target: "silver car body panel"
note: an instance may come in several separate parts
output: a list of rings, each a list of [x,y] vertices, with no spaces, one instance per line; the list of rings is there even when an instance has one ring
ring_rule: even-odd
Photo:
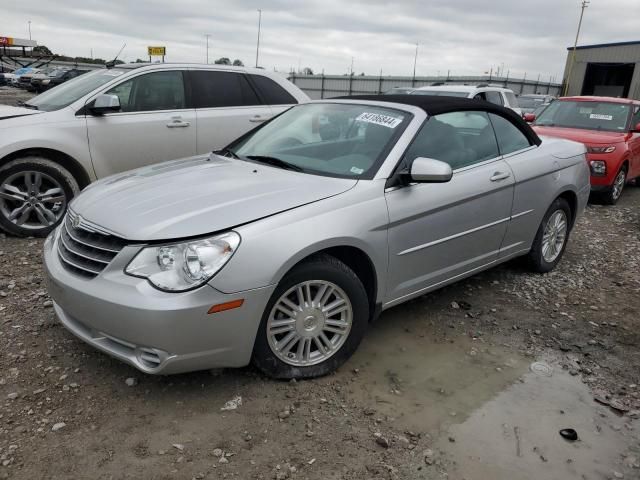
[[[576,213],[581,214],[589,195],[589,174],[583,145],[565,140],[543,139],[542,144],[454,171],[451,182],[389,187],[386,182],[427,116],[420,108],[382,102],[332,101],[328,102],[369,103],[409,111],[414,117],[372,180],[357,181],[311,175],[217,157],[208,163],[200,157],[149,167],[105,179],[90,187],[72,205],[72,209],[86,220],[128,239],[144,241],[172,240],[232,229],[242,237],[238,251],[205,287],[182,293],[166,293],[156,290],[145,280],[124,275],[123,269],[143,245],[126,246],[100,275],[90,280],[79,278],[63,268],[56,254],[57,233],[50,236],[45,245],[45,265],[52,283],[51,294],[62,322],[81,339],[149,373],[167,373],[222,366],[241,366],[249,362],[260,320],[275,286],[294,265],[316,252],[347,247],[367,255],[376,274],[375,302],[382,310],[528,252],[544,214],[557,196],[567,194],[576,200]],[[213,315],[205,313],[211,305],[244,297],[243,307]],[[140,352],[157,349],[161,364],[151,369],[139,360]],[[126,198],[113,211],[102,208],[106,199]],[[124,351],[105,335],[133,345]]]
[[[314,176],[253,163],[233,160],[215,155],[208,155],[163,163],[108,177],[93,184],[71,203],[70,208],[84,218],[124,239],[148,241],[190,237],[222,230],[341,193],[353,187],[357,180]]]

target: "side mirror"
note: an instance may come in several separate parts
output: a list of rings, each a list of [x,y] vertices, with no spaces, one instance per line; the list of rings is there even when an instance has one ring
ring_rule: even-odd
[[[451,180],[453,173],[450,165],[442,161],[430,158],[418,157],[412,162],[410,173],[410,179],[415,182],[422,183],[443,183],[448,182]]]
[[[536,119],[536,115],[533,113],[526,113],[523,115],[523,119],[528,123],[531,123],[535,121]]]
[[[637,123],[636,125],[632,127],[631,132],[634,133],[640,133],[640,123]],[[637,183],[637,180],[636,181]]]
[[[121,107],[118,95],[102,94],[97,97],[93,103],[89,108],[92,114],[97,115],[102,115],[106,113],[117,112],[121,110]]]

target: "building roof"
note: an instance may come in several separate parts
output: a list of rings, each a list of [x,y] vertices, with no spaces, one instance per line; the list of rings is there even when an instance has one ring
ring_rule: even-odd
[[[597,44],[587,45],[581,45],[576,47],[577,50],[586,49],[590,49],[601,48],[621,46],[636,45],[640,45],[640,39],[635,41],[618,42],[610,43]],[[573,50],[572,46],[567,48],[567,50]]]
[[[483,100],[458,97],[402,94],[393,94],[389,95],[356,95],[331,98],[331,100],[360,100],[378,102],[387,102],[414,106],[422,109],[430,116],[459,111],[483,111],[494,113],[507,119],[517,126],[529,139],[534,144],[538,145],[542,142],[537,135],[525,121],[515,111]]]

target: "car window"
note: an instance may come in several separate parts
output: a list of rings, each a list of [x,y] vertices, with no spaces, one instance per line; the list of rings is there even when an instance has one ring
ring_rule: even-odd
[[[514,93],[510,92],[504,92],[504,96],[505,95],[508,102],[509,106],[513,108],[517,108],[519,107],[519,103]]]
[[[528,139],[520,129],[516,127],[513,123],[498,115],[490,113],[489,116],[494,129],[501,155],[505,155],[531,146],[531,145]]]
[[[499,93],[501,92],[493,91],[487,91],[485,93],[487,101],[494,104],[500,105],[504,105],[503,99],[501,94]]]
[[[405,158],[409,163],[418,157],[433,158],[447,163],[454,169],[460,168],[490,159],[499,156],[498,145],[486,112],[464,111],[437,115],[428,119],[405,154]]]
[[[634,112],[632,117],[631,128],[635,128],[636,125],[640,124],[640,106],[635,106],[633,112]],[[636,183],[638,182],[636,179]]]
[[[251,79],[267,105],[274,105],[298,104],[297,100],[292,95],[270,78],[262,75],[250,75]]]
[[[575,128],[602,131],[627,131],[631,105],[614,102],[596,101],[558,100],[552,102],[539,116],[535,121],[535,125],[556,127]]]
[[[119,97],[122,112],[136,112],[185,109],[185,97],[182,71],[164,71],[149,73],[135,77],[118,85],[106,92]]]
[[[204,71],[194,71],[190,73],[192,82],[194,103],[196,108],[234,107],[259,105],[262,104],[254,90],[246,78],[244,74],[231,72],[213,71]]]
[[[344,178],[372,178],[411,119],[411,114],[397,110],[370,105],[335,104],[323,103],[316,104],[310,103],[295,106],[228,146],[241,160],[256,161],[255,157],[269,157],[281,160],[301,169],[307,173]]]

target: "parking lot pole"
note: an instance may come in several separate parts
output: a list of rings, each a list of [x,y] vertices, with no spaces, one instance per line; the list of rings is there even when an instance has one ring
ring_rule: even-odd
[[[325,78],[324,70],[323,70],[321,78],[321,79],[320,98],[323,99],[324,97]]]

